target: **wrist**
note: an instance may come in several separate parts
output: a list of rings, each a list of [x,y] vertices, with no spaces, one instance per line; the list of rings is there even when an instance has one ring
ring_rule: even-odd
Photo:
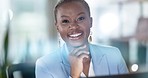
[[[77,74],[71,74],[71,76],[70,74],[71,78],[80,78],[80,73],[79,75]]]
[[[71,76],[71,78],[81,78],[78,76]]]
[[[70,73],[71,78],[80,78],[81,72],[80,70],[73,70],[77,68],[71,68]]]

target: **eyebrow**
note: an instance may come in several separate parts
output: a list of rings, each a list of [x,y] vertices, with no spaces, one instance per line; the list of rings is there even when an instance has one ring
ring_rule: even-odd
[[[85,14],[85,12],[79,12],[81,13],[77,14],[78,15]],[[63,15],[60,17],[68,17],[70,16]]]

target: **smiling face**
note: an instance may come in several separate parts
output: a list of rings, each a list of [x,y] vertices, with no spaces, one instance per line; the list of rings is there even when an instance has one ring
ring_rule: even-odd
[[[90,16],[88,11],[81,2],[75,1],[73,2],[71,2],[65,3],[58,8],[57,11],[56,17],[56,21],[55,25],[57,26],[57,29],[60,34],[62,38],[66,43],[69,47],[77,47],[82,46],[86,44],[88,44],[88,38],[90,31],[91,26],[92,28],[92,18]]]

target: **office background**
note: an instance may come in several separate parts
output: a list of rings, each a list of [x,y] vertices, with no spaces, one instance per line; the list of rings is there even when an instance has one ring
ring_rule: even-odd
[[[24,63],[34,63],[37,59],[38,58],[49,53],[50,53],[58,47],[62,46],[63,42],[59,37],[59,36],[54,25],[54,18],[53,11],[54,7],[58,0],[0,0],[0,78],[2,77],[2,73],[5,69],[8,66],[13,64]],[[130,72],[132,73],[139,72],[147,72],[148,70],[148,9],[148,1],[146,0],[86,0],[90,6],[91,10],[91,15],[93,18],[93,27],[91,28],[92,34],[92,41],[91,43],[97,44],[110,45],[115,46],[119,48],[126,62]],[[59,46],[59,39],[61,44]]]

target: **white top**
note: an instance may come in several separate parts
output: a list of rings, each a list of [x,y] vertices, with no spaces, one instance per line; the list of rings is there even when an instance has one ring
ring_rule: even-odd
[[[92,58],[91,60],[89,70],[88,77],[94,77],[95,75],[92,62]],[[82,71],[81,76],[82,77],[86,77],[86,76]]]

